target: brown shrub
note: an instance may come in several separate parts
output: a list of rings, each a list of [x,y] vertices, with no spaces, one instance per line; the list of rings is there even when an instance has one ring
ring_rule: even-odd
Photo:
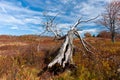
[[[87,32],[83,35],[86,37],[92,37],[90,33],[88,32]]]

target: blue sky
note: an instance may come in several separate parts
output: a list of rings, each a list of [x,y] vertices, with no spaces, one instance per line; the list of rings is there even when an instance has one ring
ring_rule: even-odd
[[[100,14],[100,13],[104,11],[104,4],[105,4],[111,1],[109,0],[0,0],[0,34],[16,35],[33,34],[39,34],[43,32],[44,31],[44,27],[41,25],[45,22],[45,18],[43,17],[43,13],[47,13],[48,15],[53,16],[59,13],[58,18],[57,16],[56,23],[58,24],[57,27],[65,33],[66,33],[67,29],[68,31],[71,25],[72,26],[82,15],[84,21],[85,20],[95,17]],[[99,31],[103,30],[103,27],[101,27],[93,22],[88,22],[90,23],[83,23],[78,26],[78,28],[82,30],[82,31],[79,32],[82,33],[89,32],[93,34],[97,34]]]

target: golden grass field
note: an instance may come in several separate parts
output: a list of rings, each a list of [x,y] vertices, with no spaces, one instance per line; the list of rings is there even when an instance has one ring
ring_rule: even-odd
[[[57,51],[62,44],[63,41],[59,41],[55,40],[54,41],[52,37],[40,37],[31,35],[21,36],[13,36],[1,35],[0,38],[0,80],[120,80],[120,40],[118,40],[114,43],[111,42],[110,39],[96,38],[86,38],[86,39],[95,49],[93,50],[94,54],[88,53],[85,52],[80,43],[78,39],[75,39],[74,42],[75,48],[75,52],[73,57],[75,64],[77,68],[73,69],[74,68],[68,68],[61,72],[56,75],[53,75],[53,72],[46,71],[46,72],[39,76],[38,75],[38,74],[53,58],[52,54],[57,54]]]

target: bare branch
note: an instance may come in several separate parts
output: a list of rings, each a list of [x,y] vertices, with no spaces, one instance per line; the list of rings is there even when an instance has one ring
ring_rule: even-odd
[[[55,38],[60,38],[62,36],[57,32],[59,31],[55,29],[58,29],[56,27],[56,23],[55,25],[54,21],[56,18],[58,14],[57,14],[53,17],[48,16],[44,14],[45,17],[47,21],[48,22],[44,23],[46,30],[42,33],[48,32],[52,32],[55,36]]]
[[[106,7],[105,6],[105,10],[102,14],[101,17],[102,17],[99,21],[99,23],[107,28],[111,33],[111,39],[113,43],[115,40],[115,34],[120,27],[119,24],[120,26],[120,14],[119,16],[120,12],[120,1],[116,0],[111,1],[113,2],[108,3]]]
[[[82,19],[81,21],[82,17],[79,19],[78,20],[74,25],[73,24],[72,30],[76,28],[80,23],[86,23],[90,21],[94,20],[99,17],[99,15],[96,17],[91,19],[85,20],[82,21]]]
[[[85,45],[86,41],[83,40],[77,31],[74,32],[77,37],[79,38],[82,45],[85,49],[87,52],[94,53],[92,51],[88,49],[86,43]],[[87,44],[90,46],[88,43]]]
[[[81,22],[82,16],[79,20],[78,18],[78,21],[73,25],[72,30],[76,28]]]

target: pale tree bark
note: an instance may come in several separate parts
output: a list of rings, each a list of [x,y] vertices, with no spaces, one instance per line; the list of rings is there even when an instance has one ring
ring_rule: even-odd
[[[49,63],[48,67],[50,68],[51,67],[57,63],[63,66],[64,68],[65,66],[65,64],[68,63],[72,64],[73,62],[72,56],[73,54],[73,45],[74,47],[73,42],[73,37],[74,39],[73,35],[74,37],[74,32],[75,31],[71,30],[70,31],[69,30],[67,34],[64,42],[60,49],[59,53],[58,54],[53,61]]]
[[[71,64],[75,65],[74,64],[73,59],[72,57],[74,52],[73,51],[74,46],[73,42],[74,38],[74,33],[80,40],[80,42],[87,52],[92,53],[94,53],[90,50],[89,49],[87,46],[93,47],[89,44],[84,40],[83,40],[77,31],[73,29],[73,30],[68,31],[67,36],[66,34],[65,40],[60,49],[57,56],[48,64],[48,68],[50,68],[56,64],[60,64],[64,69],[66,63]]]
[[[63,44],[60,49],[59,53],[58,54],[53,60],[53,61],[48,64],[48,68],[50,68],[56,64],[58,63],[59,64],[64,67],[65,67],[66,62],[67,63],[72,64],[74,64],[73,61],[72,57],[73,55],[73,50],[74,46],[73,43],[74,35],[75,35],[80,39],[81,43],[85,49],[87,51],[91,53],[94,53],[88,49],[86,45],[89,45],[85,43],[88,43],[84,41],[79,34],[76,28],[80,23],[85,22],[87,22],[95,19],[99,16],[95,17],[95,18],[84,21],[81,21],[81,18],[79,19],[71,29],[72,30],[68,31],[67,36],[66,34],[65,40]]]
[[[89,50],[87,46],[90,46],[90,44],[89,44],[84,40],[82,39],[77,30],[77,26],[81,23],[85,22],[85,23],[93,20],[97,18],[98,18],[98,16],[96,17],[88,20],[82,21],[81,19],[83,18],[81,18],[72,26],[71,30],[69,30],[65,36],[61,37],[61,35],[56,32],[53,28],[54,22],[53,24],[53,20],[56,18],[50,19],[51,20],[47,22],[45,26],[46,26],[47,31],[49,31],[53,33],[55,35],[56,39],[60,40],[58,39],[64,39],[64,41],[61,47],[60,48],[59,52],[58,50],[58,54],[48,65],[46,69],[45,67],[45,71],[47,68],[51,68],[56,64],[58,64],[64,68],[68,62],[68,64],[74,64],[73,60],[72,56],[73,58],[74,49],[73,51],[74,47],[73,41],[74,39],[74,35],[75,35],[79,38],[82,45],[87,52],[92,53],[93,53],[90,49]]]

